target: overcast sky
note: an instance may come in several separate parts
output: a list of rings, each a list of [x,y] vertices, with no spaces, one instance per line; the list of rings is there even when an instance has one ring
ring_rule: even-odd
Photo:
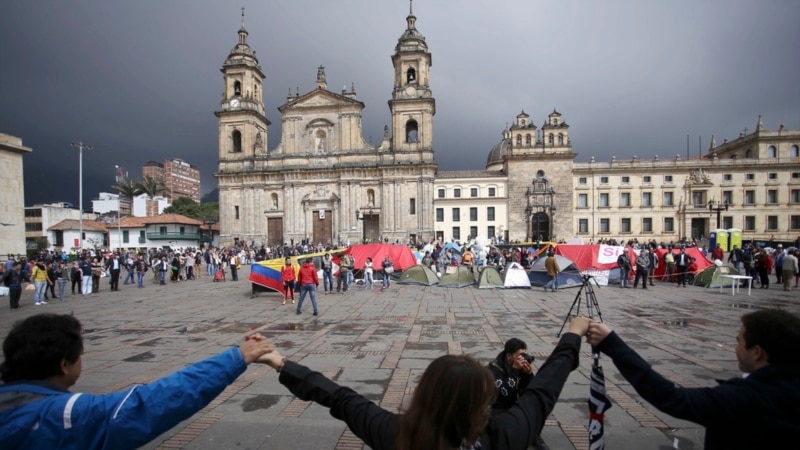
[[[272,1],[170,0],[105,1],[100,0],[7,0],[0,9],[0,132],[20,137],[34,152],[24,157],[25,205],[54,201],[78,202],[78,151],[69,144],[81,140],[95,148],[84,152],[84,209],[91,210],[91,199],[114,183],[114,165],[126,167],[132,179],[141,179],[141,166],[147,161],[179,157],[200,167],[203,194],[216,187],[217,147],[217,111],[223,88],[221,65],[236,43],[243,5],[249,40],[266,75],[264,89],[271,150],[279,144],[281,119],[277,108],[285,102],[288,89],[305,93],[313,89],[318,65],[325,65],[329,90],[336,92],[354,83],[359,100],[365,103],[363,130],[366,139],[377,146],[390,119],[388,105],[393,84],[391,57],[409,11],[409,0],[276,0]],[[503,129],[523,109],[539,127],[554,108],[564,115],[578,161],[597,159],[686,155],[688,142],[691,156],[705,152],[714,134],[718,143],[754,129],[760,113],[767,129],[800,128],[800,2],[793,0],[681,0],[659,1],[419,0],[412,2],[417,28],[426,38],[433,60],[430,82],[438,108],[434,121],[434,150],[440,170],[484,169],[488,152],[499,140]]]

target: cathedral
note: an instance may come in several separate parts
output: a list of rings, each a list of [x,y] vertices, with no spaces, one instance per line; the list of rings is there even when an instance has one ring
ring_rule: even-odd
[[[394,87],[390,101],[391,129],[387,126],[380,146],[370,145],[362,135],[362,113],[365,105],[358,100],[354,89],[335,92],[328,90],[324,67],[319,67],[314,91],[287,95],[286,103],[278,107],[281,117],[281,142],[273,149],[267,149],[269,121],[266,117],[262,85],[265,76],[253,51],[247,43],[248,33],[244,27],[240,28],[238,42],[223,64],[224,91],[220,109],[215,113],[219,120],[219,167],[218,171],[221,245],[241,239],[275,245],[306,240],[327,245],[368,240],[372,242],[430,238],[433,234],[433,212],[431,206],[438,167],[434,161],[432,120],[435,113],[435,102],[429,84],[431,57],[424,37],[416,30],[414,14],[408,14],[406,31],[399,38],[392,60],[394,68]]]
[[[433,121],[436,105],[431,86],[432,57],[424,36],[416,29],[416,18],[411,10],[392,54],[394,88],[388,102],[392,125],[385,127],[381,145],[373,146],[364,138],[361,119],[365,105],[358,100],[354,87],[337,92],[329,91],[324,67],[319,66],[313,91],[288,93],[285,104],[276,107],[281,115],[281,143],[268,149],[269,124],[263,99],[263,72],[243,26],[238,30],[238,41],[222,65],[224,87],[219,109],[215,113],[219,122],[219,164],[217,174],[220,210],[220,245],[231,245],[238,239],[269,245],[306,241],[326,245],[372,242],[466,240],[478,237],[508,241],[570,240],[579,237],[588,242],[605,238],[668,241],[707,237],[716,229],[740,229],[745,240],[793,241],[800,231],[800,130],[767,130],[759,116],[754,131],[718,145],[713,140],[705,155],[696,159],[657,156],[624,160],[576,162],[567,122],[560,112],[553,110],[538,127],[523,110],[501,134],[501,140],[489,150],[484,169],[440,172],[434,158]]]

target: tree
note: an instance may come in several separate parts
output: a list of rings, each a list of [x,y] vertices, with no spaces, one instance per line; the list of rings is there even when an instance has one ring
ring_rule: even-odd
[[[130,199],[131,198],[139,194],[139,183],[129,178],[125,177],[111,187],[118,191],[119,191],[120,195]]]
[[[129,205],[127,211],[130,215],[130,205],[132,201],[133,197],[140,194],[139,189],[139,182],[134,181],[127,177],[125,177],[116,183],[117,184],[112,185],[112,188],[118,191],[120,196],[120,200],[119,205],[120,212],[122,212],[122,198],[127,199]]]
[[[177,214],[203,221],[218,221],[219,213],[219,205],[215,202],[198,203],[188,197],[180,197],[174,201],[171,205],[163,210],[163,213],[172,214]]]
[[[168,188],[159,181],[149,176],[136,183],[137,190],[137,194],[144,194],[151,198],[164,194],[168,193]]]

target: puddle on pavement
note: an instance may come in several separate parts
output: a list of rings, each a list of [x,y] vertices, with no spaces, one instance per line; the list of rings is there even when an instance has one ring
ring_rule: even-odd
[[[242,412],[250,412],[261,409],[265,410],[277,404],[280,398],[279,396],[263,395],[257,395],[247,399],[242,402]]]
[[[104,335],[90,335],[88,336],[84,336],[84,340],[91,341],[95,340],[99,340],[106,339],[106,336]]]
[[[701,325],[708,325],[710,322],[704,319],[688,318],[679,318],[677,319],[669,319],[661,321],[663,324],[669,326],[678,326]]]
[[[325,326],[321,323],[313,322],[314,323],[292,322],[288,322],[290,323],[277,324],[265,329],[264,331],[317,331],[323,328]]]
[[[440,351],[447,348],[447,343],[438,342],[426,343],[417,343],[407,342],[404,347],[405,350],[423,350]]]
[[[155,356],[152,352],[148,351],[140,354],[129,357],[124,359],[124,361],[129,362],[141,362],[150,360],[155,358]]]
[[[730,306],[735,309],[761,309],[761,307],[752,304],[746,303],[732,303]]]

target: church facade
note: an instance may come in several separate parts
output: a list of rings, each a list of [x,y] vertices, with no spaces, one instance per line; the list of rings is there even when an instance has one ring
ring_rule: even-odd
[[[330,244],[423,239],[433,235],[433,213],[430,200],[438,167],[434,161],[432,120],[435,113],[435,102],[429,84],[431,57],[424,38],[415,28],[415,16],[407,16],[407,28],[398,41],[392,60],[394,67],[394,89],[389,104],[392,118],[391,129],[386,128],[381,146],[371,146],[363,136],[361,121],[364,104],[358,100],[354,88],[337,92],[328,91],[324,67],[319,68],[314,91],[303,94],[289,94],[285,103],[277,108],[281,114],[281,141],[275,149],[267,150],[269,120],[265,116],[262,82],[264,75],[254,52],[247,43],[248,33],[243,26],[239,31],[239,41],[223,64],[224,91],[219,111],[215,113],[219,120],[219,170],[215,175],[219,184],[221,245],[240,239],[274,245],[307,240],[314,243]]]
[[[364,104],[358,100],[354,87],[337,92],[328,90],[324,66],[318,69],[314,91],[289,93],[284,104],[278,107],[281,117],[281,142],[273,149],[267,149],[269,121],[266,117],[262,82],[265,77],[243,25],[238,32],[238,41],[222,65],[224,87],[219,109],[215,113],[219,122],[219,161],[220,245],[230,245],[238,239],[269,245],[306,241],[329,245],[384,241],[467,240],[478,236],[525,242],[583,237],[586,242],[605,238],[668,241],[705,237],[716,228],[740,228],[745,239],[793,241],[800,233],[800,130],[766,130],[759,116],[755,131],[719,145],[713,141],[705,156],[692,159],[676,157],[576,162],[567,122],[559,111],[550,112],[539,128],[523,110],[503,132],[500,142],[489,150],[485,168],[472,171],[440,171],[434,159],[433,122],[436,106],[430,84],[432,59],[424,37],[416,28],[416,17],[411,12],[392,56],[394,87],[389,104],[391,119],[380,145],[374,147],[364,139],[361,121]]]

